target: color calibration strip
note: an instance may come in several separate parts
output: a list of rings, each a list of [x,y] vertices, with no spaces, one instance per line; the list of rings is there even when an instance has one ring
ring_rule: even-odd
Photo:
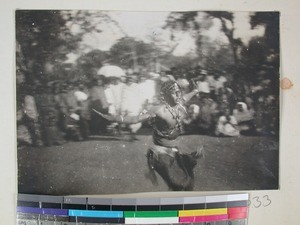
[[[54,225],[97,224],[190,224],[213,225],[246,225],[248,213],[248,194],[239,194],[175,198],[120,198],[116,199],[110,198],[90,198],[72,197],[33,195],[28,195],[20,194],[18,197],[17,216],[18,224],[27,225]]]

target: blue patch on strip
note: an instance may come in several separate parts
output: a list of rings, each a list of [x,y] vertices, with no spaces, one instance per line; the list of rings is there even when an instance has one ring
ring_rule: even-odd
[[[64,209],[58,209],[42,208],[28,207],[24,207],[18,206],[17,208],[17,212],[22,213],[40,214],[49,215],[67,216],[68,216],[68,210]]]
[[[64,209],[56,209],[46,208],[42,208],[42,214],[51,215],[56,215],[61,216],[68,215],[68,210]]]
[[[102,218],[123,218],[123,211],[105,211],[87,210],[69,210],[69,216],[87,217]]]

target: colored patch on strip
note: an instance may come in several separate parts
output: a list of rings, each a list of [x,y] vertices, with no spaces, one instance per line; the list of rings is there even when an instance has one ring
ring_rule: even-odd
[[[206,216],[202,216],[186,217],[180,217],[179,220],[180,223],[188,223],[203,222],[220,221],[224,220],[228,220],[228,216],[227,214],[225,215],[220,215]]]
[[[228,208],[228,214],[240,213],[244,213],[248,211],[248,207],[235,207],[233,208]]]
[[[68,215],[68,210],[60,209],[43,208],[42,208],[42,214],[51,215],[56,215],[61,216]]]
[[[22,207],[18,206],[17,208],[17,212],[20,213],[36,214],[40,214],[57,215],[62,216],[66,215],[67,217],[68,213],[68,210],[60,209],[54,209],[44,208],[26,207]]]
[[[124,217],[127,218],[147,218],[160,217],[158,218],[165,217],[178,217],[178,211],[134,211],[127,211],[129,212],[124,212]]]
[[[183,210],[179,211],[179,217],[182,217],[197,216],[214,215],[227,214],[227,208],[219,208],[217,209],[210,209],[194,210]]]
[[[246,219],[248,214],[247,212],[242,212],[244,213],[239,213],[229,214],[229,219]]]
[[[104,218],[123,218],[123,211],[104,211],[86,210],[69,210],[69,216],[87,217]]]

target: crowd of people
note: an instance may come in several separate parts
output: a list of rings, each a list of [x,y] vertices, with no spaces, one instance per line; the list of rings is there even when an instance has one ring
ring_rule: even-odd
[[[252,83],[234,79],[223,71],[213,71],[197,68],[190,71],[173,70],[159,74],[155,73],[138,73],[128,72],[125,77],[107,77],[95,74],[92,80],[71,82],[54,81],[43,84],[37,82],[29,84],[23,83],[17,91],[17,128],[18,145],[28,144],[36,146],[43,146],[60,145],[68,141],[79,141],[86,140],[92,135],[121,135],[127,131],[131,141],[137,140],[137,134],[141,128],[149,126],[147,123],[127,124],[128,125],[107,121],[92,110],[111,115],[132,116],[138,115],[151,106],[160,103],[160,85],[169,80],[175,80],[183,93],[187,93],[197,86],[199,93],[185,105],[186,109],[186,116],[183,120],[183,133],[188,134],[201,134],[219,136],[260,135],[278,135],[278,120],[279,116],[278,97],[272,91],[272,81],[262,75],[257,83]]]
[[[194,132],[219,136],[231,136],[263,134],[274,135],[278,132],[278,108],[277,97],[272,93],[269,79],[263,79],[255,85],[247,82],[231,81],[225,75],[221,73],[210,75],[206,71],[202,71],[198,77],[197,82],[201,89],[200,93],[194,101],[188,108],[188,116],[185,121],[186,127],[186,132]]]

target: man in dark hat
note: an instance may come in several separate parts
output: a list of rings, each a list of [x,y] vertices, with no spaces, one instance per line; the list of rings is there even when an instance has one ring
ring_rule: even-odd
[[[159,105],[152,107],[149,111],[145,111],[141,114],[137,116],[119,116],[105,115],[99,112],[96,112],[100,115],[110,121],[116,121],[120,123],[133,124],[149,120],[152,122],[153,130],[153,143],[147,152],[148,164],[150,172],[149,175],[153,183],[157,183],[155,171],[164,179],[170,189],[176,191],[185,190],[193,190],[194,178],[193,168],[197,163],[196,159],[200,157],[203,153],[199,152],[194,152],[190,154],[181,153],[178,149],[175,141],[182,132],[183,130],[182,120],[186,115],[186,111],[184,104],[199,92],[197,88],[191,92],[183,96],[179,85],[173,80],[164,82],[161,88],[161,102]]]

